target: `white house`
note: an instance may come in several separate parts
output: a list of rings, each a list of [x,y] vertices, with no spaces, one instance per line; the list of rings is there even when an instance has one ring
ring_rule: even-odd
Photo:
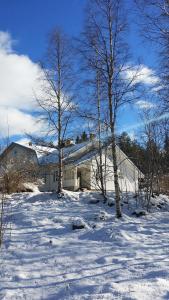
[[[98,147],[98,142],[95,140],[74,145],[73,143],[63,149],[63,188],[76,191],[80,188],[86,188],[90,190],[97,190],[100,184],[98,178],[98,163],[99,158]],[[30,161],[37,165],[39,177],[44,179],[39,187],[41,191],[55,191],[57,188],[58,166],[58,150],[53,147],[36,146],[29,143],[25,144],[13,143],[1,154],[0,163],[13,159],[13,160],[22,162],[24,160]],[[141,172],[126,155],[122,152],[118,146],[116,146],[118,167],[119,183],[120,191],[137,192],[139,179],[144,176]],[[113,170],[113,165],[110,144],[102,148],[102,157],[104,173],[104,178],[105,186],[107,191],[114,191]]]

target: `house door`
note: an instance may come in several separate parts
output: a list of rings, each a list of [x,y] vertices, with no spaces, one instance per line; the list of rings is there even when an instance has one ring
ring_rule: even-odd
[[[80,170],[78,170],[77,173],[77,177],[79,184],[79,188],[83,187],[82,186],[82,175]]]

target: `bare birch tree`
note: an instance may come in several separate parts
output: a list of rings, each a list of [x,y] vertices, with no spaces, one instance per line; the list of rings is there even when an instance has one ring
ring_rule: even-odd
[[[81,47],[83,56],[88,62],[89,67],[97,74],[97,72],[100,74],[102,82],[102,99],[104,99],[108,120],[109,134],[111,137],[111,144],[113,163],[114,182],[115,192],[116,214],[117,218],[122,217],[120,201],[120,193],[118,175],[118,171],[116,149],[116,135],[115,137],[116,124],[118,112],[121,106],[132,101],[134,92],[136,87],[136,82],[135,80],[138,75],[137,70],[131,72],[132,75],[129,79],[126,75],[130,68],[127,63],[129,58],[127,46],[125,42],[124,34],[126,31],[127,27],[124,8],[123,1],[107,0],[94,0],[89,1],[86,20],[86,23],[81,42],[83,46]]]
[[[56,188],[58,193],[62,193],[63,183],[62,185],[63,171],[63,151],[64,141],[66,137],[70,124],[75,105],[73,101],[74,101],[75,97],[74,88],[76,80],[75,75],[73,71],[73,59],[72,50],[71,46],[70,41],[62,31],[56,28],[49,36],[49,41],[46,56],[42,64],[43,74],[43,96],[37,99],[39,105],[42,109],[42,113],[41,120],[48,122],[49,127],[48,132],[48,138],[52,139],[58,151],[58,173],[58,179]]]

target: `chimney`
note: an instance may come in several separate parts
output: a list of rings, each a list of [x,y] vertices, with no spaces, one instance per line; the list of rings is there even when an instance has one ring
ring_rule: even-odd
[[[31,148],[32,146],[32,142],[30,140],[29,145]]]
[[[71,139],[66,139],[64,142],[65,147],[68,147],[74,145],[74,141]]]

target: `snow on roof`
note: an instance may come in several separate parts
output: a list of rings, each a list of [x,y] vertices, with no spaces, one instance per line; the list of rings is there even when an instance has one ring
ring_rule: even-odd
[[[49,147],[32,144],[31,144],[27,142],[25,143],[15,143],[20,145],[35,151],[39,162],[41,164],[47,164],[58,163],[58,151],[57,149],[53,147]],[[72,157],[75,153],[75,155],[79,153],[81,149],[82,149],[89,146],[90,144],[92,147],[93,143],[94,142],[88,141],[86,142],[77,144],[67,147],[63,148],[63,156],[65,160],[69,158],[70,156]]]
[[[55,148],[44,146],[32,144],[25,142],[27,143],[22,143],[16,142],[16,144],[17,144],[30,149],[35,151],[37,155],[39,161],[44,155],[48,155],[54,152],[54,151],[58,151]]]
[[[72,163],[76,166],[86,163],[88,161],[89,161],[98,154],[98,151],[96,149],[92,149],[94,150],[91,150],[87,153],[86,153],[79,158],[74,161],[75,160],[71,160],[71,158],[67,160],[67,162]]]

